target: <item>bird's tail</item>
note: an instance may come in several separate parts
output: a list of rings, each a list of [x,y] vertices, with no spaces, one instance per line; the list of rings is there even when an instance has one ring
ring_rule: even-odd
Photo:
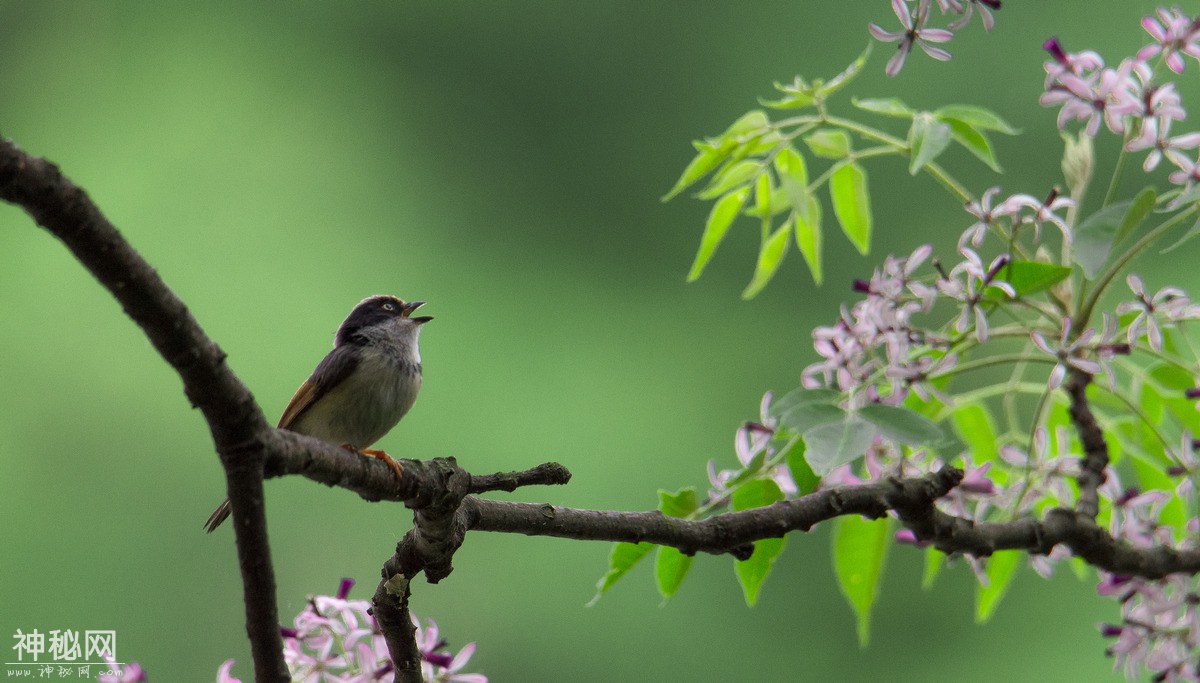
[[[206,533],[211,533],[229,517],[231,512],[229,499],[227,498],[215,510],[205,524]]]

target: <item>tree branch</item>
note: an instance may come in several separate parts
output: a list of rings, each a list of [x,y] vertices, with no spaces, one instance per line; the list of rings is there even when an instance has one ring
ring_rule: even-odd
[[[74,255],[118,301],[127,313],[142,329],[157,351],[180,375],[188,399],[203,412],[226,472],[227,488],[232,507],[245,598],[246,622],[258,681],[288,681],[279,631],[274,578],[268,546],[262,491],[263,436],[270,433],[267,422],[250,392],[225,364],[225,353],[205,334],[186,307],[99,210],[83,190],[64,177],[56,165],[25,153],[8,140],[0,137],[0,198],[24,208],[39,224],[64,243]]]
[[[742,560],[750,556],[753,541],[782,536],[791,531],[806,531],[819,522],[847,514],[878,518],[899,507],[930,509],[934,501],[947,493],[962,480],[963,471],[947,467],[937,472],[920,477],[905,479],[892,478],[862,485],[828,488],[797,499],[778,502],[769,506],[721,514],[700,520],[690,520],[667,516],[659,512],[624,512],[576,509],[543,504],[506,502],[467,497],[463,506],[467,529],[604,541],[647,542],[675,547],[689,555],[698,552],[717,554],[729,553]]]
[[[1085,392],[1092,379],[1088,373],[1078,370],[1073,370],[1064,387],[1070,397],[1069,413],[1083,444],[1084,455],[1078,480],[1080,491],[1076,506],[1078,512],[1092,519],[1096,519],[1099,509],[1099,488],[1106,479],[1105,470],[1109,463],[1109,455],[1103,432],[1090,408]]]
[[[804,497],[764,507],[695,520],[667,517],[656,511],[634,512],[577,509],[543,504],[465,497],[458,512],[465,529],[599,541],[649,542],[673,546],[684,552],[728,553],[738,557],[748,556],[750,542],[794,531],[806,531],[818,522],[849,513],[878,518],[890,510],[923,541],[928,541],[947,554],[963,553],[983,557],[1004,549],[1046,554],[1060,542],[1095,567],[1120,575],[1159,578],[1172,573],[1200,573],[1200,550],[1177,550],[1167,547],[1139,548],[1113,538],[1087,514],[1066,509],[1050,510],[1042,520],[1028,518],[1002,523],[978,523],[942,512],[930,503],[954,487],[963,475],[951,467],[923,477],[885,480],[860,485],[824,489]],[[294,445],[293,451],[267,453],[267,477],[295,474],[354,491],[368,500],[401,500],[414,509],[428,505],[439,487],[435,466],[455,466],[452,458],[430,461],[401,460],[407,476],[400,486],[385,464],[291,432],[277,431],[276,436]],[[554,462],[520,473],[480,477],[466,474],[473,488],[481,480],[505,481],[512,476],[523,483],[564,483],[571,475]],[[435,554],[424,559],[448,565],[449,559]],[[410,578],[421,571],[420,560],[408,568]],[[556,473],[542,479],[540,473]]]

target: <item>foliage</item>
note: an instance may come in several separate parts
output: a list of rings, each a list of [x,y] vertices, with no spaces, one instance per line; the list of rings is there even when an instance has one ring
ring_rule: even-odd
[[[663,512],[693,519],[804,496],[818,488],[928,473],[950,461],[967,470],[963,483],[937,504],[942,511],[974,523],[1039,517],[1051,507],[1088,509],[1087,498],[1099,495],[1098,521],[1118,540],[1136,547],[1196,548],[1197,510],[1198,356],[1187,326],[1200,312],[1183,289],[1168,286],[1152,292],[1129,265],[1176,233],[1172,251],[1199,233],[1200,193],[1200,133],[1169,134],[1186,113],[1170,76],[1184,71],[1184,57],[1200,58],[1200,21],[1164,8],[1141,23],[1153,41],[1112,69],[1095,52],[1067,53],[1056,39],[1047,40],[1043,105],[1057,107],[1065,145],[1062,161],[1064,187],[1000,198],[999,186],[974,196],[936,162],[957,145],[997,172],[1002,171],[988,135],[1019,133],[1000,116],[983,108],[957,104],[924,111],[895,98],[849,98],[861,114],[904,123],[904,136],[831,112],[830,106],[868,62],[870,48],[829,81],[798,78],[716,136],[694,142],[697,153],[664,200],[697,186],[696,198],[714,202],[688,280],[698,279],[728,231],[744,216],[759,222],[761,247],[746,299],[767,287],[794,240],[816,282],[823,281],[821,250],[826,201],[847,240],[866,254],[877,222],[872,214],[867,162],[876,156],[904,156],[911,174],[928,173],[965,206],[971,218],[954,251],[921,244],[907,257],[889,257],[870,278],[854,281],[861,299],[842,311],[833,324],[812,330],[818,360],[803,370],[799,387],[779,398],[765,394],[757,420],[741,426],[735,439],[738,467],[724,470],[709,462],[710,491],[699,501],[692,490],[661,496]],[[1100,630],[1115,641],[1108,650],[1130,677],[1149,670],[1159,679],[1200,680],[1196,579],[1184,574],[1159,580],[1098,573],[1073,560],[1072,572],[1120,601],[1120,619]],[[839,586],[858,617],[860,643],[868,641],[870,619],[895,520],[837,519],[833,555]],[[945,29],[931,28],[932,3],[893,1],[904,31],[870,30],[878,40],[901,42],[885,70],[895,76],[914,45],[940,60],[951,56],[939,47],[979,9],[989,31],[996,2],[937,2],[943,14],[959,17]],[[1071,554],[1056,547],[1022,562],[1017,552],[965,558],[979,578],[975,616],[987,621],[1025,564],[1044,577]],[[735,567],[748,603],[753,605],[784,541],[778,538]],[[1121,153],[1099,202],[1084,203],[1096,172],[1093,139],[1118,137]],[[1075,382],[1103,434],[1107,455],[1085,447],[1063,385]],[[659,550],[656,574],[664,599],[678,591],[690,563]],[[651,550],[625,543],[614,550],[601,594]],[[1125,165],[1144,151],[1145,188],[1124,191]],[[1085,477],[1085,462],[1099,457],[1106,481],[1097,490]],[[940,551],[929,548],[925,584],[933,583],[944,561]],[[1166,187],[1155,186],[1151,174],[1164,159],[1174,166]],[[899,529],[896,542],[924,545],[911,530]]]

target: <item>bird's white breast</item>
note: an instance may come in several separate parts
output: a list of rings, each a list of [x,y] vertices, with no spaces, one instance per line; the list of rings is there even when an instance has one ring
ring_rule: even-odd
[[[421,385],[421,377],[414,345],[398,353],[402,349],[373,346],[364,347],[354,370],[339,385],[328,391],[303,413],[292,429],[336,444],[349,444],[359,449],[370,447],[395,426],[414,404]]]

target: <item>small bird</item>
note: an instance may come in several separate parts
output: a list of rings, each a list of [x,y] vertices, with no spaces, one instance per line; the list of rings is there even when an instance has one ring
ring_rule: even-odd
[[[400,478],[403,468],[385,452],[365,449],[380,439],[400,421],[415,402],[422,382],[422,372],[418,341],[421,326],[433,319],[429,316],[412,317],[412,313],[425,303],[421,301],[406,302],[393,296],[375,295],[358,303],[338,329],[333,348],[299,388],[284,411],[277,427],[317,438],[353,451],[382,459]],[[230,504],[227,498],[208,519],[204,527],[210,533],[230,516]]]

